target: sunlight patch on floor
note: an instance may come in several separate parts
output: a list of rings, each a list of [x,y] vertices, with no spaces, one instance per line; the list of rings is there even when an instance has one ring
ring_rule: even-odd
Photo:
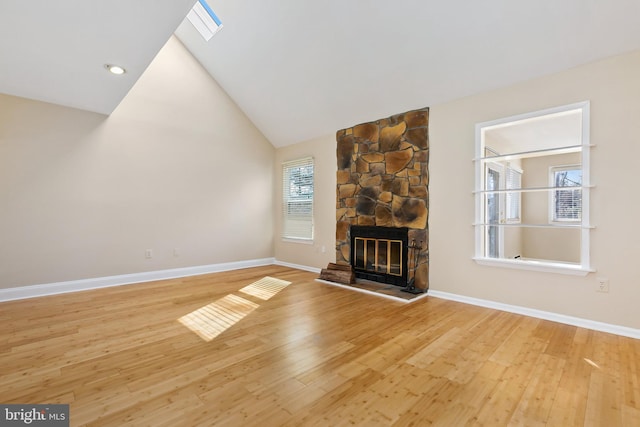
[[[259,305],[240,297],[230,294],[214,302],[192,312],[178,319],[179,322],[191,330],[206,341],[210,341],[217,336],[238,322],[254,310],[259,307]]]
[[[257,308],[258,304],[233,294],[230,294],[218,300],[181,317],[178,321],[206,341],[210,341],[241,320]],[[267,276],[238,290],[243,293],[266,301],[275,295],[291,283],[291,282]]]
[[[291,283],[287,281],[270,277],[267,276],[241,289],[239,291],[266,301],[275,295]]]

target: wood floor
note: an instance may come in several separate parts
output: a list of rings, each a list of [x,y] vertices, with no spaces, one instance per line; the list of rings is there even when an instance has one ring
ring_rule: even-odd
[[[640,341],[430,297],[407,304],[315,282],[316,274],[275,266],[229,272],[11,302],[0,303],[0,403],[70,403],[71,425],[131,426],[422,426],[427,425],[458,426],[473,425],[496,426],[640,426]]]

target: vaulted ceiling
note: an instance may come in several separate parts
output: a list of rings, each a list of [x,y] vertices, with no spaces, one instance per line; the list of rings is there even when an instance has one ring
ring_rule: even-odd
[[[105,114],[110,114],[125,96],[192,7],[194,0],[110,0],[106,1],[80,0],[0,0],[0,93],[24,97]],[[121,76],[115,76],[105,71],[104,64],[117,64],[126,67],[127,73]]]
[[[82,0],[3,0],[0,4],[0,92],[107,114],[114,110],[173,32],[276,147],[332,133],[339,129],[416,108],[431,106],[640,48],[640,3],[636,0],[544,0],[521,2],[506,0],[467,1],[399,0],[365,0],[309,2],[296,0],[208,0],[225,27],[206,43],[184,18],[195,0],[117,0],[97,2]],[[118,79],[103,70],[106,63],[125,65],[127,73]]]

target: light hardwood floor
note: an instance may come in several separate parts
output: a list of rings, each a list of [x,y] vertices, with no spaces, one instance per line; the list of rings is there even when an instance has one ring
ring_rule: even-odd
[[[522,316],[429,297],[405,304],[316,282],[317,274],[276,266],[250,269],[3,303],[0,307],[0,403],[70,403],[71,425],[138,426],[335,426],[512,425],[535,426],[640,426],[640,341]],[[279,280],[247,287],[266,276]]]

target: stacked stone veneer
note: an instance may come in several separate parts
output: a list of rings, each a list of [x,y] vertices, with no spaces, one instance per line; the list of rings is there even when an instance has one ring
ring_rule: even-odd
[[[429,179],[428,166],[429,154],[428,131],[428,107],[337,131],[337,194],[336,261],[342,264],[350,264],[350,224],[409,228],[409,243],[415,240],[416,244],[423,243],[416,266],[411,251],[409,258],[409,277],[416,277],[415,286],[423,290],[428,289],[428,187]]]

